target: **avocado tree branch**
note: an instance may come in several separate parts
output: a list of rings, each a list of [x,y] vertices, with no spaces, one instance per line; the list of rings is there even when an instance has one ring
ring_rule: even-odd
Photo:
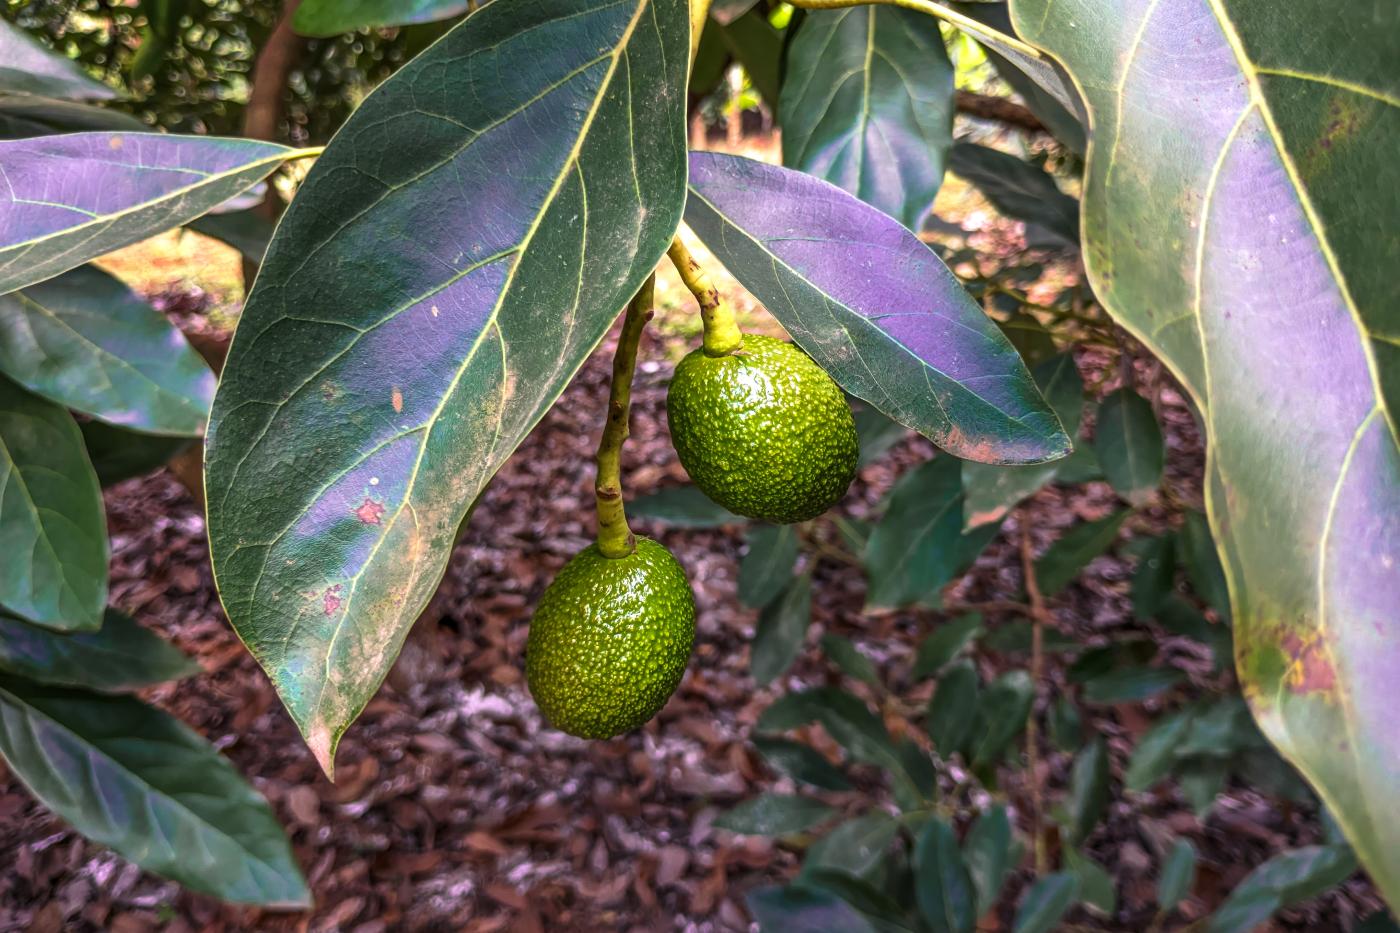
[[[598,521],[598,543],[600,551],[608,558],[628,557],[635,549],[635,538],[627,523],[622,492],[620,463],[622,446],[629,435],[631,390],[640,340],[644,328],[653,315],[654,275],[649,276],[627,307],[614,356],[609,403],[596,457],[595,491]]]
[[[706,272],[693,257],[678,233],[668,250],[668,255],[686,287],[695,297],[700,307],[703,324],[703,349],[706,355],[713,357],[725,356],[743,348],[743,338],[732,309],[723,299],[716,288],[712,285]]]

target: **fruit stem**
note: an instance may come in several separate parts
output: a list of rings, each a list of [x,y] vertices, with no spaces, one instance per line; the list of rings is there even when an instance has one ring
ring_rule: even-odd
[[[743,337],[732,309],[710,282],[708,275],[691,254],[678,232],[668,251],[668,255],[688,290],[694,295],[700,307],[703,324],[703,350],[707,356],[722,357],[743,348]]]
[[[598,525],[598,546],[603,555],[609,558],[624,558],[635,551],[635,538],[627,523],[622,492],[620,469],[622,447],[629,434],[631,390],[641,335],[647,323],[653,316],[654,285],[655,277],[652,273],[627,306],[614,357],[608,409],[597,452],[595,490]]]

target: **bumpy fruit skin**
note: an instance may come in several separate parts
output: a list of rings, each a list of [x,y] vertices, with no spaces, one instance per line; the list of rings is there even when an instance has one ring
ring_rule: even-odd
[[[605,739],[633,730],[647,722],[662,708],[682,678],[695,638],[695,605],[683,566],[662,546],[649,538],[637,537],[635,552],[624,558],[608,558],[593,544],[570,560],[542,595],[528,632],[526,670],[530,691],[547,721],[555,728],[581,738]]]
[[[843,497],[856,473],[858,441],[851,409],[836,383],[797,347],[779,339],[747,334],[740,352],[716,358],[694,350],[678,364],[668,392],[667,407],[672,443],[691,478],[711,499],[738,515],[778,524],[802,521],[819,516]]]

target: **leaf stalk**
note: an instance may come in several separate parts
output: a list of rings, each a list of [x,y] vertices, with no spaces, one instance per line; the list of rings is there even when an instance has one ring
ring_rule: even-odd
[[[703,349],[706,355],[718,358],[742,349],[743,337],[732,309],[712,284],[707,273],[694,258],[678,233],[672,242],[667,254],[687,289],[694,295],[700,308],[703,324]]]
[[[621,482],[621,453],[624,442],[630,435],[630,399],[641,334],[653,314],[655,273],[646,280],[626,308],[623,324],[614,355],[608,407],[596,457],[595,493],[598,524],[598,547],[607,558],[624,558],[635,551],[635,537],[627,524]]]

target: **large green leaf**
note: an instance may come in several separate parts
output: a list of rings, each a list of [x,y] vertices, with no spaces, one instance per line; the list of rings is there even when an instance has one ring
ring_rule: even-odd
[[[954,457],[941,456],[920,465],[902,476],[888,495],[884,516],[871,534],[862,558],[869,576],[868,606],[880,608],[895,608],[931,598],[956,574],[960,557],[958,546],[962,532],[962,494],[960,464]]]
[[[1043,169],[1005,152],[963,140],[952,147],[947,168],[976,187],[1000,213],[1039,228],[1053,241],[1073,249],[1079,246],[1079,201],[1061,191],[1053,177]]]
[[[211,551],[222,597],[232,623],[267,671],[321,764],[330,771],[336,742],[382,682],[408,630],[437,586],[468,506],[553,401],[666,250],[685,198],[685,93],[690,21],[684,0],[542,0],[487,5],[380,86],[338,133],[281,222],[239,324],[212,414],[206,467]]]
[[[783,163],[829,180],[916,230],[942,184],[945,154],[952,144],[953,72],[937,21],[920,12],[888,6],[868,5],[843,9],[811,11],[804,17],[788,49],[780,107]]]
[[[740,562],[738,574],[738,595],[741,602],[753,608],[761,608],[767,605],[788,587],[799,555],[799,541],[794,525],[775,526],[761,524],[751,527],[746,536],[748,551]]]
[[[189,888],[230,901],[286,907],[309,907],[311,898],[282,830],[268,805],[214,749],[177,720],[134,699],[36,684],[17,677],[0,676],[0,752],[16,775],[46,805],[85,836],[111,848],[145,868],[174,879]]]
[[[1391,904],[1400,906],[1400,852],[1384,814],[1400,793],[1400,732],[1394,728],[1400,649],[1392,634],[1400,608],[1400,440],[1400,279],[1394,275],[1394,231],[1400,228],[1400,68],[1400,5],[1299,0],[1282,5],[1264,0],[1055,0],[1013,0],[1013,15],[1020,34],[1061,58],[1085,94],[1094,125],[1083,192],[1085,259],[1094,290],[1120,322],[1166,360],[1194,396],[1209,438],[1207,509],[1229,578],[1241,681],[1265,732],[1318,789]]]
[[[743,67],[761,98],[772,106],[780,99],[783,34],[773,27],[762,12],[751,9],[720,26],[720,37],[732,55]]]
[[[1081,523],[1073,527],[1051,545],[1035,564],[1035,571],[1039,588],[1044,596],[1052,596],[1074,579],[1087,564],[1107,551],[1113,544],[1123,523],[1130,513],[1124,509],[1094,521]]]
[[[98,256],[133,243],[195,218],[260,181],[298,151],[275,144],[251,140],[120,132],[88,132],[0,142],[3,188],[0,192],[0,294],[53,277]]]
[[[0,19],[0,92],[74,99],[108,99],[117,96],[113,90],[88,76],[75,61],[44,48],[17,27]]]
[[[1106,396],[1099,409],[1094,445],[1098,461],[1110,485],[1129,502],[1140,506],[1146,503],[1161,482],[1165,455],[1163,436],[1150,403],[1130,388],[1121,388]]]
[[[916,900],[923,920],[934,933],[971,933],[977,918],[976,892],[952,828],[942,818],[928,821],[918,838],[914,853],[915,890]]]
[[[126,430],[97,421],[83,421],[79,426],[93,468],[102,486],[106,487],[123,480],[150,473],[196,442],[197,439],[146,434]]]
[[[113,277],[93,266],[84,266],[42,283],[0,297],[0,371],[26,388],[63,405],[119,426],[148,433],[194,436],[202,433],[214,394],[215,376],[172,323]]]
[[[107,591],[107,546],[105,518],[99,485],[84,449],[82,436],[69,412],[26,391],[0,375],[0,543],[0,605],[28,621],[61,630],[90,630],[100,627]]]
[[[787,670],[800,654],[811,619],[812,605],[812,578],[810,572],[792,578],[779,597],[769,602],[760,613],[751,650],[751,669],[754,680],[760,685],[766,685]]]
[[[316,37],[326,37],[367,28],[407,25],[445,19],[460,15],[470,8],[469,0],[371,0],[305,0],[297,7],[292,26],[299,34]]]
[[[0,94],[0,140],[15,139],[53,134],[105,130],[143,131],[148,128],[139,119],[122,112],[70,101],[26,95],[14,95]]]
[[[0,613],[0,668],[38,682],[86,688],[106,692],[124,691],[189,676],[200,671],[199,666],[168,642],[121,612],[108,608],[99,631],[67,634],[57,633]]]

